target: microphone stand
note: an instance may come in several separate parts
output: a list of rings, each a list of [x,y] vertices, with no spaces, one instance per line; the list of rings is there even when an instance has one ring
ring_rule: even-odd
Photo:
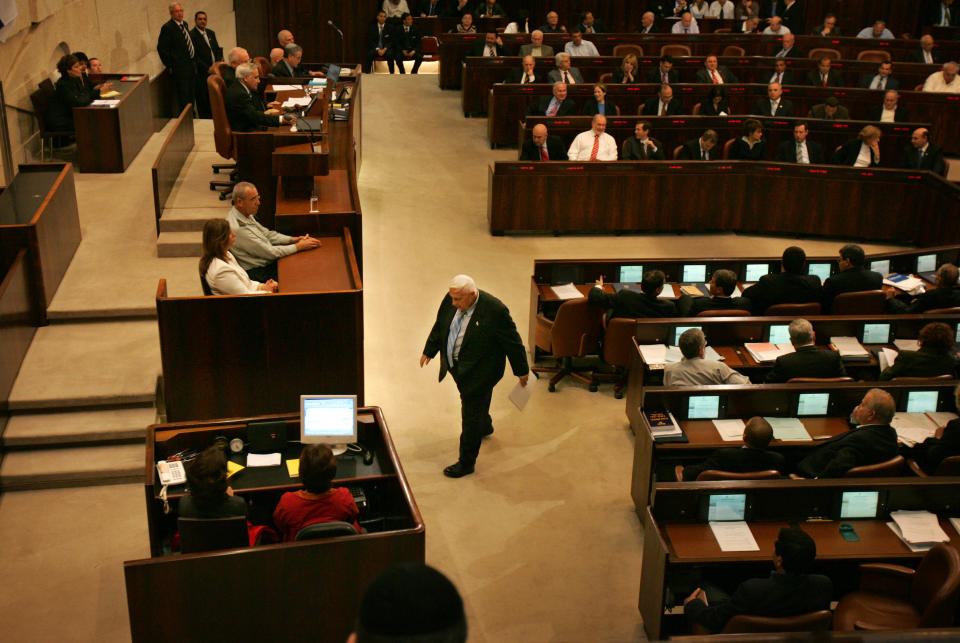
[[[308,120],[299,115],[295,115],[295,121],[299,131],[299,123],[301,122],[306,125],[309,131],[309,141],[312,153],[315,153],[314,138],[314,130]]]
[[[343,32],[340,29],[332,20],[328,20],[327,23],[330,26],[338,33],[341,41],[341,65],[346,63],[345,46],[345,40]]]

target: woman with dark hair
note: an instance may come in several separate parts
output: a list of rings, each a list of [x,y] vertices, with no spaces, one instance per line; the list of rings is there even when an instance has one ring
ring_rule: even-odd
[[[617,83],[640,83],[639,70],[639,64],[636,54],[629,53],[622,58],[621,67],[613,72],[612,82]]]
[[[755,119],[748,119],[744,125],[744,133],[742,137],[734,141],[730,149],[729,158],[732,160],[764,160],[766,156],[766,145],[762,138],[763,135],[761,122]]]
[[[919,351],[900,351],[894,363],[882,372],[879,379],[883,381],[898,377],[933,377],[946,374],[955,375],[957,366],[954,348],[954,338],[950,326],[941,322],[926,323],[921,329],[918,337]]]
[[[100,90],[107,91],[112,87],[112,83],[106,83],[94,87],[85,79],[83,63],[74,55],[65,55],[57,62],[57,68],[61,75],[55,85],[55,94],[48,108],[48,127],[53,130],[64,131],[74,131],[74,125],[72,109],[76,107],[84,107],[89,105],[98,98]]]
[[[278,283],[272,279],[264,283],[251,280],[246,272],[229,251],[236,237],[226,219],[210,219],[203,225],[203,253],[199,263],[199,274],[205,295],[261,294],[278,291]]]
[[[233,495],[233,491],[227,484],[227,462],[224,450],[218,446],[211,446],[203,451],[185,467],[189,491],[180,501],[178,512],[179,517],[188,518],[223,518],[235,516],[247,516],[247,505],[243,499]]]
[[[730,109],[727,102],[727,96],[725,86],[717,84],[712,86],[708,94],[700,103],[699,115],[704,116],[721,116],[730,114]]]
[[[344,487],[332,488],[331,484],[336,474],[337,460],[328,446],[321,444],[307,444],[302,450],[299,463],[299,475],[304,486],[302,490],[284,493],[277,505],[273,515],[274,524],[281,533],[284,541],[292,541],[301,528],[319,522],[339,521],[351,523],[360,532],[360,527],[356,520],[359,510],[349,490]]]
[[[585,100],[582,110],[582,114],[592,116],[596,114],[602,114],[609,117],[619,115],[619,109],[612,101],[607,98],[607,88],[605,84],[601,83],[596,83],[593,87],[593,97]]]

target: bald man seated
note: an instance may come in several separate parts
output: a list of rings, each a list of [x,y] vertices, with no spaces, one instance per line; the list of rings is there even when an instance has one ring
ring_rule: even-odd
[[[743,446],[717,449],[701,464],[684,466],[680,481],[695,481],[702,471],[713,470],[742,473],[771,470],[784,471],[785,459],[780,453],[766,449],[773,438],[772,426],[763,417],[753,417],[746,423],[743,434]]]
[[[566,150],[560,137],[549,135],[547,127],[542,124],[537,124],[532,131],[532,138],[524,141],[521,151],[520,160],[529,161],[567,160]]]

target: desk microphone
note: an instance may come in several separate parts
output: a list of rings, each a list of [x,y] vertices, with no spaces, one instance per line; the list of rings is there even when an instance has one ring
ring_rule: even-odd
[[[306,125],[309,131],[309,141],[311,148],[311,152],[315,152],[314,141],[314,131],[310,122],[306,119],[298,115],[295,115],[295,122],[299,128],[299,123],[302,122]]]
[[[328,20],[327,23],[330,26],[338,33],[341,40],[341,62],[346,61],[345,48],[345,42],[344,35],[340,28],[331,20]]]

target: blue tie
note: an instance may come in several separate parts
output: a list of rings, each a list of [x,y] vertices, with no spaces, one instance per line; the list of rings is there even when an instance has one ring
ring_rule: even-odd
[[[454,360],[454,352],[456,340],[459,335],[465,313],[458,310],[456,313],[450,328],[447,341],[447,350],[448,364],[452,367]]]

